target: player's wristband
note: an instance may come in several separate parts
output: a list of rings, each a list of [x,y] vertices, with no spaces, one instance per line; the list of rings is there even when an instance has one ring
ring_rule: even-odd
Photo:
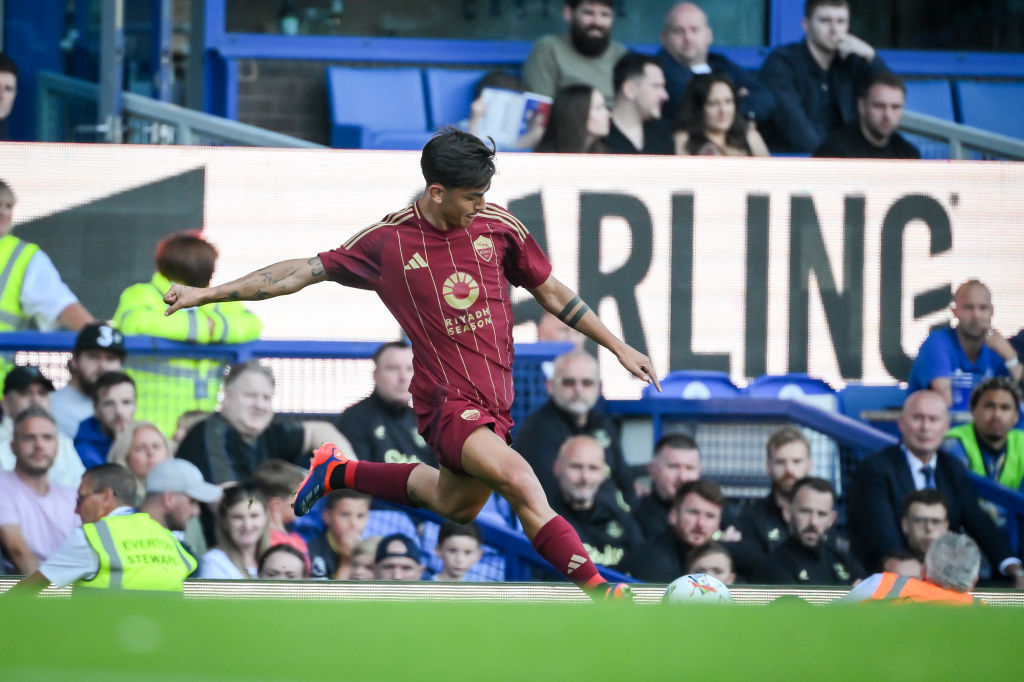
[[[1008,370],[1013,368],[1019,365],[1020,361],[1018,356],[1015,356],[1010,359],[1004,361],[1005,366]]]

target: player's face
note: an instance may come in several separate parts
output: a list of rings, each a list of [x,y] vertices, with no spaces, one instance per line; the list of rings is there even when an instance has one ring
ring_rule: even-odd
[[[769,475],[772,481],[772,491],[787,495],[796,481],[809,475],[811,468],[810,454],[806,445],[799,441],[793,441],[775,449],[769,457],[768,462]]]
[[[691,492],[670,512],[670,521],[678,537],[692,547],[700,545],[712,539],[714,534],[720,529],[721,519],[721,508],[712,502],[705,499],[696,493]]]
[[[462,580],[465,574],[472,566],[478,562],[482,555],[482,551],[478,542],[473,538],[466,536],[450,536],[440,546],[440,555],[444,565],[443,571],[447,577],[457,580]]]
[[[699,450],[670,447],[661,448],[652,460],[648,468],[655,494],[661,499],[667,501],[672,499],[679,488],[683,483],[700,479],[702,473]]]
[[[829,493],[815,490],[805,485],[799,491],[795,499],[790,504],[788,510],[790,532],[807,548],[817,548],[823,541],[825,535],[835,521],[836,514],[833,508],[834,503],[833,496]]]
[[[31,475],[41,475],[49,471],[57,454],[58,448],[57,428],[53,422],[43,417],[30,417],[21,422],[17,427],[12,436],[11,448],[16,460],[16,465],[18,469]]]
[[[899,126],[903,115],[905,100],[905,95],[901,89],[881,84],[875,84],[868,92],[866,97],[858,100],[858,109],[862,123],[872,137],[878,141],[888,140],[891,135]]]
[[[825,52],[830,53],[835,52],[841,39],[848,35],[849,25],[849,9],[845,6],[830,6],[826,5],[817,7],[810,18],[805,18],[802,25],[807,36],[812,45]]]
[[[1019,418],[1019,411],[1013,395],[1005,390],[997,389],[987,391],[981,395],[975,407],[971,412],[975,428],[980,435],[992,440],[1000,440],[1006,437],[1009,432],[1016,424]]]
[[[656,120],[661,118],[661,106],[668,98],[663,71],[658,65],[649,64],[644,67],[644,73],[641,77],[634,79],[635,85],[635,103],[643,120]]]
[[[368,523],[370,504],[368,500],[354,499],[342,499],[329,510],[325,509],[323,513],[324,524],[333,538],[340,546],[349,551],[359,542]]]
[[[736,114],[735,98],[731,89],[726,83],[716,82],[711,87],[704,105],[705,125],[709,132],[725,133],[733,124]]]
[[[106,433],[112,437],[122,432],[127,425],[134,420],[136,409],[136,388],[131,384],[124,382],[106,388],[98,395],[94,405],[95,416]]]
[[[610,113],[606,104],[604,97],[599,90],[593,89],[591,97],[591,101],[586,126],[587,135],[598,139],[606,137],[609,133],[610,129]]]
[[[13,211],[16,201],[13,193],[5,190],[0,190],[0,236],[6,235],[12,229]]]
[[[974,341],[981,341],[991,327],[991,321],[993,310],[990,293],[986,286],[977,284],[963,286],[955,298],[954,313],[958,321],[957,331],[961,336]]]
[[[576,441],[560,453],[555,465],[555,474],[564,497],[573,508],[584,509],[589,508],[593,505],[598,489],[607,476],[607,467],[603,450],[597,444],[590,441]]]
[[[563,410],[578,417],[585,417],[595,405],[599,396],[600,388],[597,365],[593,358],[581,356],[572,356],[556,362],[553,377],[548,383],[548,391],[554,403]]]
[[[87,395],[92,395],[95,383],[99,376],[108,371],[117,371],[122,369],[122,361],[119,355],[109,351],[98,349],[81,350],[70,362],[69,366],[72,376],[76,378],[83,392]]]
[[[7,72],[0,72],[0,120],[4,120],[10,115],[17,93],[17,78],[13,73]]]
[[[485,194],[489,186],[482,189],[460,188],[442,188],[440,208],[441,216],[447,226],[467,227],[476,216],[480,212],[486,207]]]
[[[277,551],[267,558],[259,575],[260,579],[283,580],[299,580],[304,578],[305,568],[302,560],[289,552]]]
[[[934,541],[949,531],[948,515],[945,507],[940,504],[931,505],[918,502],[914,502],[909,507],[906,514],[901,520],[901,527],[906,538],[909,548],[917,554],[922,557]]]
[[[413,354],[411,348],[396,348],[386,349],[380,356],[373,374],[375,390],[382,399],[390,403],[400,405],[408,405],[411,399],[409,388],[413,373]]]
[[[128,468],[140,479],[144,479],[151,469],[169,458],[169,453],[166,440],[158,430],[152,427],[147,426],[135,429],[127,460]]]
[[[259,542],[267,526],[267,515],[264,505],[256,500],[243,499],[231,506],[227,511],[226,523],[228,532],[231,539],[239,548],[244,549],[255,547]]]
[[[905,403],[898,422],[904,445],[915,455],[921,457],[931,456],[939,447],[949,426],[949,414],[944,401],[940,395],[931,392],[910,395]]]
[[[419,580],[422,575],[422,568],[420,564],[412,558],[406,557],[386,557],[376,564],[375,576],[378,580],[397,581],[412,581]]]
[[[273,418],[273,402],[274,386],[268,377],[256,371],[246,371],[229,386],[225,388],[224,398],[221,411],[225,419],[238,431],[247,435],[257,435],[263,432],[270,424]]]
[[[671,11],[667,17],[661,36],[662,45],[671,56],[678,61],[693,66],[706,63],[708,50],[713,38],[706,16],[702,10],[694,5],[681,5]]]
[[[704,573],[717,578],[727,585],[732,585],[735,581],[735,573],[734,573],[731,560],[728,554],[713,552],[698,559],[689,566],[688,573]]]
[[[41,407],[49,411],[50,407],[50,393],[45,387],[37,383],[33,383],[22,389],[13,389],[4,394],[2,402],[4,415],[11,419],[15,417],[28,407],[34,405]]]

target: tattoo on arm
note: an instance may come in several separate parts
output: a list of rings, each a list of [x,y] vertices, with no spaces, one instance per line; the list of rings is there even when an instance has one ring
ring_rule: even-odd
[[[310,272],[313,277],[318,278],[324,275],[325,271],[319,256],[314,256],[307,261],[310,267]]]
[[[581,299],[578,295],[575,295],[557,315],[559,319],[571,328],[575,328],[579,322],[590,309]]]
[[[567,324],[571,311],[579,304],[583,302],[578,295],[573,297],[557,315],[558,319]]]
[[[580,307],[577,311],[566,323],[569,327],[575,328],[576,326],[587,312],[591,309],[583,302]]]

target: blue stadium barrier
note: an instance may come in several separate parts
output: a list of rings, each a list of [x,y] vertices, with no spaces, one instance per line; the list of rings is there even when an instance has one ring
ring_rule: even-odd
[[[1005,135],[1024,139],[1024,118],[1021,114],[1024,109],[1024,82],[990,82],[957,80],[954,85],[962,123]]]
[[[727,373],[707,370],[675,370],[666,375],[660,382],[662,390],[660,393],[652,383],[642,390],[642,399],[662,399],[677,398],[698,399],[736,397],[741,396],[741,390],[734,384]]]
[[[929,79],[925,80],[906,80],[906,110],[927,114],[952,122],[957,122],[952,87],[949,79]],[[903,136],[918,148],[924,159],[950,159],[949,144],[919,135],[903,132]]]

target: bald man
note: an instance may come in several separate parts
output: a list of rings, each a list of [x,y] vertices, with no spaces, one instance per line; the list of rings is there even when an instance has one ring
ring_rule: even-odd
[[[964,283],[956,290],[951,308],[956,321],[955,327],[945,327],[931,332],[921,346],[908,380],[910,393],[927,387],[942,395],[946,405],[958,410],[967,410],[971,391],[985,379],[994,376],[1010,376],[1015,381],[1020,381],[1022,369],[1015,350],[1008,341],[992,327],[993,307],[991,293],[988,287],[978,280],[971,279]]]
[[[916,490],[935,487],[947,501],[949,528],[955,532],[964,531],[975,540],[989,559],[995,573],[1013,581],[1016,587],[1024,588],[1021,560],[1014,557],[1007,541],[988,515],[981,510],[965,469],[955,458],[939,449],[949,424],[949,416],[944,397],[936,391],[920,390],[910,395],[904,403],[898,423],[903,442],[897,446],[891,446],[862,461],[855,471],[848,509],[852,548],[868,570],[880,570],[882,558],[891,551],[903,546],[901,520],[905,499]]]

